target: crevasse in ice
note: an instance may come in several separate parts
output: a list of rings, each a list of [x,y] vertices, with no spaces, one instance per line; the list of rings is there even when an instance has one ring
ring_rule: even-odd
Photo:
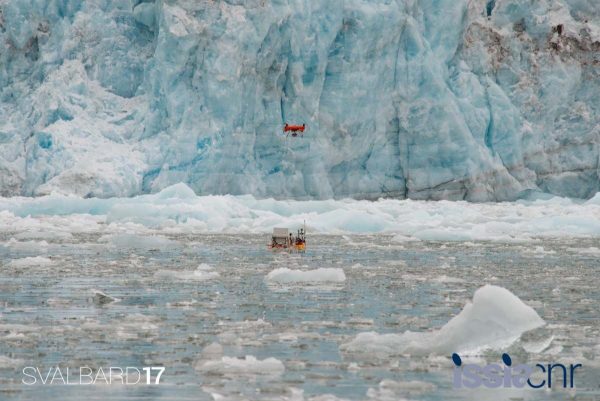
[[[0,195],[36,195],[58,192],[97,197],[126,196],[157,191],[178,182],[185,182],[198,194],[252,194],[258,197],[328,198],[333,197],[377,198],[383,196],[419,199],[511,200],[534,190],[566,196],[590,197],[598,191],[600,116],[600,12],[595,0],[367,0],[249,0],[245,1],[139,0],[0,0]],[[280,131],[285,122],[308,125],[305,138],[285,138]]]

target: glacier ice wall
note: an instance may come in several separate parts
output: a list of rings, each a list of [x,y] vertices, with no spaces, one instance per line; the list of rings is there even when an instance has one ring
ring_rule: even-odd
[[[177,182],[185,182],[199,194],[253,194],[260,197],[328,198],[333,197],[377,198],[383,196],[419,199],[511,200],[535,190],[573,197],[590,197],[599,190],[600,95],[600,11],[595,0],[333,0],[46,0],[0,0],[0,195],[39,195],[54,192],[103,197],[155,192]],[[284,122],[308,124],[305,138],[285,138],[280,131]]]

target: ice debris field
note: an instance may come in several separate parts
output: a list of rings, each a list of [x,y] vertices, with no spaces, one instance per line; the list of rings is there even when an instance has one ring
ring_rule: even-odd
[[[17,238],[69,237],[73,234],[98,231],[108,233],[99,241],[127,244],[129,234],[154,232],[159,233],[269,233],[273,227],[299,227],[305,220],[309,232],[323,234],[390,234],[397,243],[416,240],[459,241],[493,240],[500,241],[525,240],[536,238],[600,237],[600,194],[587,201],[555,197],[537,200],[497,203],[440,202],[385,199],[374,201],[340,200],[306,201],[257,199],[252,196],[198,196],[184,184],[176,184],[156,194],[125,198],[97,199],[55,194],[36,198],[0,198],[0,231],[17,233]],[[166,247],[177,245],[159,237],[148,237],[141,240],[150,245]]]
[[[231,195],[199,196],[182,182],[154,194],[105,199],[56,194],[37,197],[0,198],[0,382],[7,400],[56,399],[78,401],[82,398],[115,401],[148,397],[158,400],[182,399],[247,401],[466,401],[474,394],[451,390],[452,353],[457,352],[467,361],[497,363],[503,351],[523,363],[580,362],[586,367],[577,378],[577,395],[597,397],[597,376],[600,372],[600,325],[598,321],[600,250],[600,195],[584,200],[545,196],[515,202],[481,203],[385,199],[375,200],[280,200]],[[73,390],[73,386],[21,386],[20,366],[75,366],[83,361],[97,360],[140,365],[163,365],[167,367],[160,393],[143,387],[97,386]],[[307,252],[298,255],[267,250],[272,227],[300,228],[307,221]],[[574,392],[513,390],[476,393],[480,401],[560,401]]]
[[[268,251],[266,225],[255,226],[258,233],[208,233],[183,221],[156,219],[147,225],[125,220],[107,223],[105,214],[41,215],[18,218],[16,210],[2,212],[0,239],[0,397],[8,401],[49,399],[122,401],[133,399],[221,401],[471,401],[508,401],[519,399],[530,401],[590,400],[598,397],[597,378],[600,373],[600,325],[598,321],[600,266],[598,237],[539,237],[503,242],[492,241],[418,240],[408,234],[321,234],[310,231],[306,254],[291,254]],[[474,391],[452,389],[453,363],[449,356],[457,351],[467,363],[499,363],[502,352],[508,352],[516,363],[582,363],[575,390],[489,389]],[[77,366],[89,362],[167,367],[160,386],[22,386],[20,371],[21,366]],[[595,205],[556,199],[516,206],[507,224],[514,224],[518,215],[540,215],[561,207],[583,214]],[[163,196],[160,206],[199,207],[205,198]],[[98,200],[59,197],[68,208],[67,198],[88,208]],[[279,224],[289,202],[282,203],[277,217],[267,221]],[[461,205],[454,213],[466,213],[471,207],[504,205]],[[426,209],[427,213],[445,219],[438,209]],[[363,202],[348,201],[346,206],[355,208]],[[60,228],[59,236],[46,235]],[[256,207],[243,213],[258,213]]]

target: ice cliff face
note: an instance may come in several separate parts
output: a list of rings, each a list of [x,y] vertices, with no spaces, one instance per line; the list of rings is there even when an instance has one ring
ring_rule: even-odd
[[[600,8],[595,0],[165,0],[161,1],[119,0],[0,0],[0,195],[38,195],[56,191],[103,197],[153,192],[182,180],[200,194],[251,193],[257,196],[308,198],[393,196],[420,199],[465,199],[477,201],[513,199],[530,190],[586,198],[599,191],[600,95]],[[285,139],[280,131],[284,122],[307,124],[307,133],[303,139]]]

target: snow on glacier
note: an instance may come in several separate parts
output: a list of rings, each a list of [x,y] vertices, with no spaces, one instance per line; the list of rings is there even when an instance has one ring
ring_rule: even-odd
[[[20,197],[0,198],[0,231],[19,238],[25,233],[38,232],[55,232],[62,237],[69,238],[70,234],[99,232],[105,234],[99,240],[116,247],[127,246],[144,249],[158,249],[177,246],[177,242],[166,238],[164,234],[193,233],[268,233],[275,227],[289,227],[294,230],[306,222],[308,233],[336,234],[351,233],[361,234],[378,233],[394,235],[394,243],[413,240],[456,241],[488,240],[495,241],[517,241],[544,238],[600,237],[600,204],[597,197],[587,201],[556,197],[544,199],[494,203],[439,202],[389,199],[373,201],[347,199],[298,201],[292,200],[258,199],[250,195],[197,196],[186,184],[176,184],[158,193],[127,198],[83,198],[71,195],[56,194],[33,198]],[[4,246],[12,246],[10,241]]]
[[[48,0],[0,0],[0,196],[41,195],[58,192],[88,197],[130,196],[157,191],[183,181],[199,194],[252,194],[258,197],[317,199],[346,197],[376,199],[381,196],[418,199],[513,200],[533,190],[586,199],[598,192],[600,80],[600,13],[594,0],[542,0],[531,3],[514,0],[318,0],[219,2],[183,0]],[[285,139],[280,132],[284,122],[308,124],[304,139]]]

